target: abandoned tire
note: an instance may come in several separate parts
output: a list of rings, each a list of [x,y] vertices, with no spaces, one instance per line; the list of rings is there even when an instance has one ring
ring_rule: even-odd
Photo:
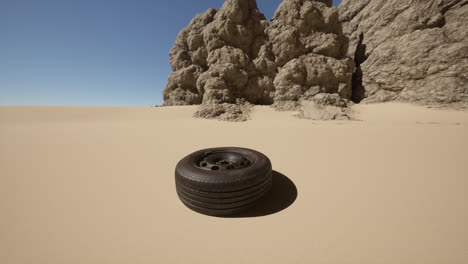
[[[193,153],[185,157],[177,164],[175,172],[176,190],[180,199],[186,206],[195,211],[204,214],[216,216],[220,216],[233,215],[241,212],[251,207],[270,190],[272,182],[272,168],[270,160],[263,154],[257,151],[245,148],[229,147],[224,148],[214,148],[201,150]]]

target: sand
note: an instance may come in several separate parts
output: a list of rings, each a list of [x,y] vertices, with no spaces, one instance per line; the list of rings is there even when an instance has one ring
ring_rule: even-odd
[[[145,263],[320,263],[393,264],[468,263],[468,111],[435,110],[416,106],[393,103],[387,104],[355,106],[361,121],[314,121],[294,118],[292,112],[276,112],[268,107],[256,107],[250,121],[243,123],[232,123],[191,118],[197,107],[131,108],[67,107],[0,107],[0,264]],[[198,149],[218,146],[242,146],[259,150],[270,157],[275,171],[289,178],[297,187],[297,200],[286,209],[266,216],[237,218],[218,218],[201,215],[187,209],[177,198],[173,176],[175,164],[184,156]]]

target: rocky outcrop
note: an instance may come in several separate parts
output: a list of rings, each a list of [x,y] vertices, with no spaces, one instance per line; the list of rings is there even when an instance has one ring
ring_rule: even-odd
[[[275,105],[279,108],[296,107],[301,100],[324,102],[328,100],[313,100],[331,94],[340,98],[345,105],[352,95],[352,75],[354,71],[354,61],[346,56],[348,49],[348,40],[343,34],[337,9],[331,6],[331,0],[285,0],[279,7],[271,21],[267,21],[259,11],[255,0],[227,0],[219,11],[212,9],[198,15],[191,21],[190,25],[179,33],[175,44],[170,53],[170,60],[173,71],[164,92],[164,105],[185,105],[198,104],[209,105],[234,104],[243,101],[253,104]],[[211,107],[204,107],[201,116],[211,117],[206,109],[215,109]],[[216,109],[231,109],[226,107]]]
[[[350,99],[352,89],[351,82],[354,63],[346,55],[348,44],[347,38],[343,35],[337,9],[331,7],[331,1],[285,0],[279,7],[275,14],[266,31],[268,36],[268,44],[271,51],[271,56],[266,58],[272,60],[278,68],[278,72],[273,80],[275,91],[274,101],[276,106],[285,109],[294,108],[302,100],[309,100],[321,94],[338,94],[345,99]]]
[[[255,0],[227,0],[219,11],[211,9],[202,14],[197,15],[191,22],[189,26],[181,31],[178,36],[175,44],[170,53],[170,60],[173,71],[164,92],[164,101],[165,105],[208,104],[235,103],[237,99],[242,98],[250,78],[255,75],[252,59],[257,57],[261,46],[266,42],[265,29],[265,17],[259,11]],[[256,94],[251,96],[256,98],[260,94],[256,90]]]
[[[331,0],[284,0],[270,22],[259,11],[255,0],[227,0],[220,10],[210,9],[194,18],[189,25],[180,32],[170,53],[170,60],[173,71],[164,92],[164,105],[185,105],[202,104],[198,116],[211,118],[223,116],[230,120],[244,120],[243,114],[250,112],[251,104],[273,105],[278,109],[299,109],[306,117],[329,116],[333,119],[345,119],[347,111],[342,111],[350,102],[381,102],[395,100],[429,103],[468,103],[468,0],[344,0],[339,9],[331,7]],[[324,109],[334,109],[328,114],[318,113]]]
[[[353,88],[352,99],[356,102],[380,102],[394,100],[412,101],[426,103],[443,103],[468,102],[468,0],[344,0],[340,7],[340,19],[344,26],[344,32],[350,39],[348,55],[354,58],[356,68],[353,78]]]

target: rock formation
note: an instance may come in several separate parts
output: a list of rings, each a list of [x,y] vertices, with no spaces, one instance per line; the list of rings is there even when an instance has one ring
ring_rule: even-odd
[[[468,0],[344,0],[339,9],[331,7],[331,0],[284,0],[270,22],[259,11],[255,0],[227,0],[220,10],[210,9],[194,18],[189,25],[180,32],[170,53],[170,60],[173,71],[164,92],[164,105],[185,105],[202,104],[197,116],[235,120],[245,120],[245,115],[250,112],[251,104],[273,105],[278,109],[300,109],[306,117],[321,116],[331,116],[335,119],[346,118],[346,114],[340,115],[351,100],[355,102],[380,102],[398,100],[428,103],[468,103]],[[328,114],[319,114],[320,109],[330,110]]]
[[[356,65],[356,70],[353,77],[353,88],[352,99],[356,102],[378,102],[394,100],[412,101],[426,103],[443,103],[468,102],[468,0],[344,0],[340,7],[340,19],[344,26],[344,32],[349,36],[350,40],[348,55],[354,58]]]
[[[281,108],[291,108],[301,100],[312,100],[316,97],[321,98],[325,95],[336,94],[341,98],[343,103],[351,97],[352,89],[351,85],[352,73],[354,69],[354,64],[352,60],[345,57],[348,45],[348,39],[344,37],[336,8],[331,8],[331,1],[285,0],[279,7],[273,19],[269,22],[266,30],[268,38],[267,47],[268,53],[260,58],[277,67],[278,73],[272,78],[275,91],[274,104]]]
[[[338,10],[331,6],[331,0],[285,0],[279,7],[271,21],[267,21],[259,11],[255,0],[227,0],[219,11],[212,9],[196,16],[189,25],[180,32],[170,53],[170,60],[173,71],[164,92],[164,105],[184,105],[203,104],[198,114],[202,116],[215,117],[226,113],[236,121],[243,111],[232,110],[231,104],[251,103],[269,105],[273,104],[279,108],[287,109],[296,107],[302,99],[321,104],[331,104],[339,107],[346,106],[347,102],[352,96],[352,75],[354,71],[354,61],[346,56],[348,49],[348,39],[343,35]]]

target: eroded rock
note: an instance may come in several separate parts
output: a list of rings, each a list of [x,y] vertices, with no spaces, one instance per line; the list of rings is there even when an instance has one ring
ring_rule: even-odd
[[[271,21],[267,21],[259,11],[255,0],[227,0],[219,11],[212,9],[196,16],[191,22],[189,26],[181,31],[170,54],[170,59],[173,72],[164,91],[164,105],[177,105],[204,104],[197,115],[210,118],[224,115],[238,106],[237,101],[242,100],[252,104],[274,105],[282,109],[296,107],[302,100],[312,100],[325,94],[334,94],[345,101],[351,98],[351,83],[354,66],[352,59],[346,57],[348,46],[348,39],[343,35],[337,9],[331,7],[331,0],[285,0],[279,7]],[[225,104],[235,105],[232,109]]]
[[[275,98],[277,102],[286,101],[297,101],[307,99],[312,99],[316,96],[320,96],[324,94],[336,94],[345,99],[350,99],[352,90],[351,83],[352,73],[354,69],[354,64],[351,59],[338,60],[334,58],[311,53],[302,56],[287,63],[279,72],[274,80],[274,84],[276,88],[276,93]]]
[[[408,1],[404,0],[344,0],[339,8],[345,33],[349,36],[350,40],[348,55],[354,58],[357,65],[353,81],[353,100],[357,102],[380,102],[398,100],[427,103],[433,104],[461,102],[468,102],[468,0],[460,0]]]
[[[196,118],[215,119],[225,121],[239,122],[243,122],[248,120],[253,109],[253,105],[248,103],[244,103],[228,104],[230,103],[214,104],[202,104],[194,115]]]
[[[180,32],[170,54],[170,60],[173,71],[164,92],[164,105],[187,105],[192,104],[225,105],[221,107],[204,107],[202,116],[212,117],[207,112],[212,109],[214,117],[224,115],[219,109],[232,109],[226,103],[238,107],[239,100],[254,104],[272,105],[281,110],[302,110],[304,105],[313,105],[314,110],[346,107],[350,101],[359,102],[380,102],[398,100],[437,104],[468,103],[468,0],[405,1],[401,0],[344,0],[338,10],[331,7],[331,0],[284,0],[271,21],[267,21],[259,11],[255,0],[227,0],[219,11],[210,9],[194,18],[188,27]]]

